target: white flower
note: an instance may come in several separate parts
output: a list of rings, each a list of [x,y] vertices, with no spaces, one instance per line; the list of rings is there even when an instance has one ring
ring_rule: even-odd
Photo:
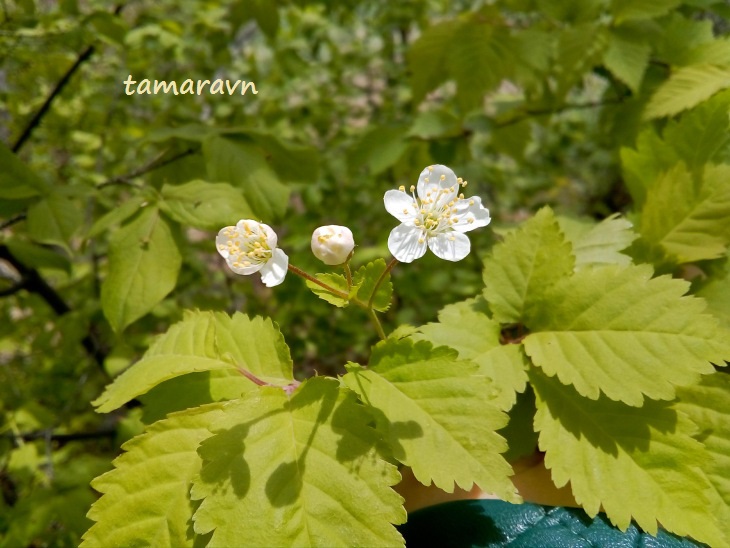
[[[335,225],[330,225],[317,228],[313,233],[311,240],[311,247],[313,254],[327,265],[339,265],[346,262],[355,245],[352,232],[347,227]]]
[[[405,187],[401,186],[399,190],[390,190],[385,193],[384,200],[386,210],[403,223],[391,231],[388,241],[389,250],[399,262],[409,263],[423,256],[427,247],[440,258],[456,262],[467,256],[470,251],[470,240],[464,233],[489,224],[490,220],[489,212],[481,203],[481,199],[475,196],[468,199],[458,192],[460,186],[466,186],[466,182],[456,176],[452,170],[442,164],[426,167],[420,174],[417,186],[410,186],[410,194],[405,192]]]
[[[252,220],[241,220],[234,226],[229,226],[220,230],[216,238],[216,246],[218,251],[225,260],[233,272],[243,275],[249,275],[260,271],[263,283],[268,287],[272,287],[282,283],[286,275],[288,267],[288,257],[281,249],[277,249],[277,236],[269,226]]]

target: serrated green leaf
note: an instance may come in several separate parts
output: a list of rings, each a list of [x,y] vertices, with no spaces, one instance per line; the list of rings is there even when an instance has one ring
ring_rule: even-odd
[[[607,42],[607,32],[605,26],[593,21],[573,25],[569,25],[557,30],[558,38],[553,70],[557,78],[558,89],[555,94],[559,97],[564,96],[570,89],[584,78],[585,72],[595,65],[600,64]]]
[[[411,44],[407,53],[407,57],[410,70],[414,104],[419,104],[428,92],[436,88],[448,78],[448,73],[446,68],[447,48],[443,45],[452,43],[456,38],[458,34],[459,25],[457,21],[444,21],[431,26],[424,29],[420,37]]]
[[[650,119],[667,116],[672,116],[684,110],[692,108],[721,90],[730,87],[730,66],[724,65],[700,64],[676,69],[666,81],[656,91],[647,104],[644,114],[645,119]]]
[[[678,403],[675,408],[688,415],[698,428],[695,436],[705,447],[706,455],[701,464],[719,499],[713,508],[723,525],[723,532],[730,539],[730,478],[727,473],[730,468],[730,376],[721,372],[704,376],[699,384],[678,388]]]
[[[639,236],[632,231],[633,224],[616,213],[598,223],[586,222],[564,217],[557,218],[561,230],[572,245],[572,251],[575,257],[575,270],[587,267],[612,264],[627,265],[631,263],[631,258],[619,252],[627,247]]]
[[[483,306],[476,298],[447,306],[438,313],[438,323],[430,323],[419,328],[421,335],[412,336],[414,340],[427,340],[435,346],[447,346],[457,350],[460,359],[471,360],[479,365],[479,372],[491,379],[496,390],[493,401],[499,408],[506,411],[514,405],[518,392],[524,391],[527,379],[524,355],[518,345],[501,345],[500,340],[500,326],[483,311]]]
[[[73,197],[64,192],[58,191],[49,194],[29,207],[27,215],[27,227],[29,236],[37,242],[45,244],[59,245],[71,253],[70,245],[72,238],[83,223],[83,211],[74,200]]]
[[[135,196],[116,207],[115,207],[105,214],[96,220],[87,233],[87,239],[95,238],[112,227],[125,221],[133,215],[138,212],[141,207],[145,204],[146,198],[142,196]]]
[[[16,200],[35,197],[43,193],[45,188],[45,182],[19,159],[4,143],[0,142],[0,164],[3,168],[0,171],[0,199],[5,199]]]
[[[463,112],[482,106],[484,94],[491,88],[496,86],[506,75],[506,69],[512,56],[510,45],[510,35],[499,27],[499,22],[493,19],[499,16],[495,13],[492,17],[472,17],[461,22],[452,41],[446,49],[448,57],[446,67],[450,75],[457,82],[457,91],[456,98]]]
[[[714,315],[726,329],[730,329],[730,258],[725,264],[723,270],[705,283],[696,293],[697,296],[703,298],[707,302],[708,308],[708,312]]]
[[[150,426],[146,432],[123,445],[124,453],[114,461],[115,469],[95,479],[91,485],[103,495],[91,508],[87,516],[96,522],[84,535],[83,547],[110,546],[139,546],[143,545],[193,547],[196,537],[190,525],[193,511],[189,496],[192,480],[200,471],[202,462],[197,452],[199,444],[211,435],[209,425],[220,413],[221,404],[211,405],[175,414]]]
[[[651,188],[660,175],[677,164],[679,157],[674,148],[663,141],[652,128],[646,128],[637,136],[636,149],[624,147],[620,149],[624,180],[636,207],[640,209],[645,202],[647,190]]]
[[[149,207],[141,212],[137,217],[117,231],[110,239],[108,274],[102,285],[101,296],[102,308],[107,319],[116,332],[121,332],[130,324],[146,314],[169,293],[174,289],[182,261],[180,253],[167,221],[161,217],[156,207]]]
[[[616,23],[621,23],[630,20],[638,20],[655,18],[666,14],[680,4],[682,0],[612,0],[611,4],[611,8]]]
[[[335,294],[329,291],[315,283],[309,280],[305,280],[307,287],[316,295],[321,299],[335,306],[342,308],[348,307],[350,300]],[[347,281],[344,275],[330,273],[318,273],[314,275],[318,280],[346,294],[353,294],[348,291]]]
[[[648,43],[622,33],[618,29],[609,33],[608,46],[603,57],[604,64],[615,76],[629,87],[634,94],[638,93],[645,72],[648,65],[651,48]]]
[[[187,373],[164,381],[138,397],[143,406],[143,412],[142,421],[146,424],[150,424],[165,418],[170,413],[185,410],[216,402],[237,399],[254,388],[254,384],[237,370],[226,369],[193,373]]]
[[[366,303],[371,299],[376,284],[386,269],[386,264],[384,259],[378,259],[358,269],[353,276],[353,286],[357,288],[356,294],[359,299]],[[380,284],[373,298],[372,305],[374,310],[384,312],[389,309],[391,302],[393,290],[392,282],[390,280],[390,273],[387,273]]]
[[[704,180],[700,189],[696,189],[691,177],[684,164],[678,164],[674,168],[663,174],[647,192],[646,199],[641,215],[639,231],[644,239],[651,244],[660,246],[671,259],[678,264],[716,258],[723,256],[730,240],[730,166],[708,166],[704,173]]]
[[[470,361],[460,361],[455,350],[445,347],[434,348],[426,341],[415,342],[405,339],[384,341],[375,347],[367,370],[353,363],[347,366],[348,373],[342,379],[346,386],[357,392],[365,403],[375,409],[377,425],[390,445],[394,458],[411,468],[417,480],[426,485],[433,484],[444,491],[453,492],[454,484],[467,491],[475,484],[505,500],[518,501],[519,497],[509,479],[511,468],[499,453],[507,449],[504,440],[494,431],[506,425],[508,417],[490,402],[490,381],[479,373],[478,365]]]
[[[695,382],[700,375],[714,372],[711,362],[723,365],[730,349],[717,340],[718,327],[715,319],[704,312],[705,303],[700,299],[684,295],[689,287],[689,283],[664,276],[652,279],[652,268],[647,265],[622,267],[608,266],[582,270],[555,286],[540,304],[540,314],[535,315],[528,326],[532,332],[523,341],[527,356],[548,375],[558,377],[564,384],[572,384],[581,395],[595,400],[601,391],[610,398],[640,407],[645,397],[655,399],[671,399],[675,397],[675,386]]]
[[[224,404],[225,417],[216,424],[216,435],[203,442],[199,451],[205,465],[194,482],[191,493],[192,499],[202,501],[194,516],[194,529],[200,534],[213,533],[208,546],[390,546],[403,544],[402,538],[391,524],[406,521],[401,498],[390,488],[400,477],[395,467],[380,458],[376,449],[379,439],[369,424],[370,416],[349,391],[341,389],[336,381],[320,377],[307,380],[290,399],[281,389],[262,387],[240,401]]]
[[[208,371],[236,371],[240,367],[264,381],[282,385],[292,380],[292,363],[287,346],[280,332],[270,319],[252,318],[237,312],[232,318],[221,312],[197,312],[188,314],[185,320],[174,325],[151,345],[143,358],[118,377],[93,403],[99,412],[109,412],[167,380],[187,374]]]
[[[670,120],[664,130],[663,135],[664,140],[676,151],[676,156],[684,161],[692,172],[696,173],[706,164],[712,161],[718,154],[727,149],[730,142],[730,118],[728,114],[730,110],[730,91],[722,92],[688,112],[684,113],[679,120]],[[661,150],[655,152],[661,155]]]
[[[546,206],[517,230],[507,235],[502,243],[495,245],[491,255],[484,262],[484,279],[486,286],[484,294],[493,313],[493,318],[500,323],[518,323],[524,321],[529,314],[529,310],[549,287],[573,271],[575,260],[571,251],[571,246],[561,232],[552,210]]]
[[[253,213],[241,191],[226,183],[211,183],[200,180],[196,180],[180,185],[164,185],[161,190],[162,200],[159,205],[162,210],[173,219],[182,224],[206,230],[216,230],[225,226],[234,225],[241,219],[253,217]]]
[[[290,189],[281,182],[274,170],[268,164],[261,148],[249,141],[209,134],[203,141],[203,152],[208,173],[208,180],[228,183],[242,190],[245,200],[258,218],[267,220],[281,218],[287,209]]]
[[[545,453],[545,463],[556,486],[561,487],[570,482],[573,495],[590,516],[595,516],[601,508],[616,526],[625,531],[632,519],[643,529],[652,534],[657,533],[657,523],[680,536],[689,535],[703,542],[720,545],[725,543],[706,496],[709,483],[699,468],[706,457],[701,444],[692,438],[695,428],[688,418],[670,407],[669,403],[647,400],[642,407],[631,407],[602,397],[595,401],[581,397],[571,388],[534,370],[529,375],[537,397],[536,428],[539,432],[539,446]]]

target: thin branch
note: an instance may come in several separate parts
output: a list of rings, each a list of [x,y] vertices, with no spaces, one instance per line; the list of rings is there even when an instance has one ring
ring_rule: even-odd
[[[59,81],[25,128],[21,135],[12,147],[12,151],[17,153],[31,136],[34,130],[39,126],[42,119],[50,108],[53,101],[61,92],[68,83],[73,74],[79,69],[81,65],[91,57],[95,50],[94,45],[87,47],[83,52],[79,54],[76,60]]]
[[[78,55],[74,63],[61,78],[39,109],[27,125],[15,143],[12,147],[12,152],[17,153],[31,136],[34,130],[39,126],[41,121],[48,111],[56,97],[61,93],[68,83],[73,75],[77,72],[81,65],[89,59],[95,51],[95,47],[91,45]],[[124,6],[118,4],[113,11],[113,15],[119,15]]]
[[[3,230],[13,225],[26,219],[27,215],[25,213],[21,213],[3,222],[0,226],[0,230]]]
[[[26,281],[21,281],[6,289],[0,290],[0,297],[10,296],[18,292],[26,287]]]
[[[191,147],[183,151],[163,160],[162,158],[169,150],[165,150],[152,160],[143,166],[126,174],[114,177],[98,185],[98,189],[114,185],[123,184],[131,185],[129,180],[160,168],[196,152],[198,148]]]
[[[619,98],[615,99],[610,99],[603,101],[597,101],[585,103],[571,104],[565,104],[560,106],[542,109],[526,110],[521,114],[496,124],[500,128],[510,126],[530,118],[540,116],[556,114],[571,110],[577,110],[597,108],[610,105],[619,104],[623,102],[625,98]]]
[[[42,439],[64,443],[72,441],[90,440],[104,438],[113,438],[116,434],[116,428],[106,428],[95,431],[71,433],[65,434],[55,434],[49,429],[28,432],[17,434],[7,434],[2,437],[6,439],[17,440],[21,439],[27,442]]]
[[[17,270],[21,277],[22,288],[38,295],[48,304],[57,315],[61,316],[71,311],[70,307],[55,289],[50,286],[41,276],[37,270],[26,266],[14,256],[6,245],[0,245],[0,258],[8,262]],[[106,372],[103,366],[106,354],[102,349],[93,332],[89,331],[81,342],[88,355],[93,358],[102,371]]]

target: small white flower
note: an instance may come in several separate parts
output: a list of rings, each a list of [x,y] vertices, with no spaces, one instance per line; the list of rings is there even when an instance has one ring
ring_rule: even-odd
[[[311,247],[313,254],[327,265],[339,265],[346,262],[355,245],[352,232],[347,227],[335,225],[330,225],[317,228],[313,233],[311,240]]]
[[[252,220],[241,220],[234,226],[229,226],[220,230],[216,238],[216,246],[218,251],[225,260],[233,272],[243,275],[249,275],[260,271],[263,283],[268,287],[272,287],[282,283],[286,275],[288,267],[288,257],[282,250],[277,248],[277,236],[269,226]]]
[[[385,193],[384,200],[386,210],[403,223],[391,231],[388,241],[389,250],[399,262],[409,263],[423,256],[427,247],[440,258],[451,261],[458,261],[467,256],[470,251],[470,242],[465,232],[488,225],[490,221],[489,211],[481,204],[481,199],[475,196],[467,199],[459,191],[459,186],[466,186],[466,182],[456,176],[450,168],[442,165],[435,165],[425,168],[420,174],[417,186],[410,186],[410,194],[406,193],[404,185],[398,190],[390,190]]]

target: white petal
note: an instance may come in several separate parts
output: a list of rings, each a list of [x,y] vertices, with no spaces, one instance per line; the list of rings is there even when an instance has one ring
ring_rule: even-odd
[[[221,256],[227,259],[230,254],[229,242],[235,241],[241,246],[242,242],[238,235],[236,227],[228,226],[219,231],[216,237],[216,248]]]
[[[271,227],[265,224],[259,224],[260,231],[265,237],[270,250],[275,250],[278,242],[278,239],[276,234]]]
[[[445,232],[437,235],[428,239],[428,246],[436,256],[442,259],[452,261],[459,261],[466,257],[470,251],[470,240],[466,235],[458,232]]]
[[[252,261],[249,259],[244,257],[240,257],[241,260],[236,260],[236,257],[230,257],[227,259],[227,263],[230,269],[235,273],[241,275],[249,275],[257,272],[262,269],[265,263]],[[251,263],[251,264],[247,266],[242,266],[245,260]],[[239,264],[239,266],[234,266],[235,262]]]
[[[453,229],[459,232],[466,232],[488,225],[491,220],[489,210],[481,204],[481,199],[477,196],[460,200],[458,200],[454,207],[458,221],[455,224],[451,225]],[[473,219],[470,223],[468,219]]]
[[[434,165],[424,169],[420,174],[417,186],[418,196],[422,201],[435,200],[435,206],[439,207],[455,198],[458,194],[459,186],[455,173],[448,167],[441,165]]]
[[[390,234],[388,240],[388,247],[390,251],[397,260],[404,263],[409,263],[423,256],[426,252],[427,246],[422,230],[414,226],[410,226],[402,224],[393,229]],[[418,243],[420,238],[423,243]]]
[[[263,267],[261,270],[261,278],[263,283],[268,287],[272,287],[278,285],[284,281],[288,268],[288,256],[280,249],[274,249],[272,256]]]
[[[404,223],[412,223],[418,211],[412,196],[400,190],[388,190],[384,196],[384,202],[386,210],[400,221]]]

